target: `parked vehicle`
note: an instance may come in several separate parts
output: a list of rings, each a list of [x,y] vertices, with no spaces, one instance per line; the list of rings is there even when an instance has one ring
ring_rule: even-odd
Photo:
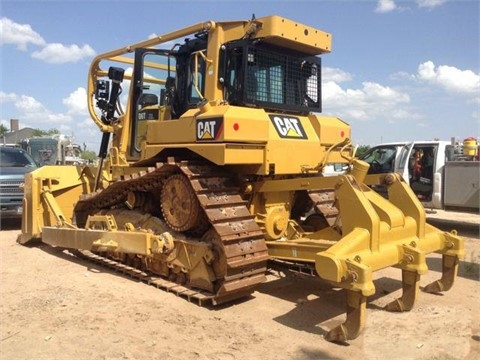
[[[30,155],[20,148],[16,147],[12,147],[0,146],[0,214],[1,218],[21,218],[22,214],[22,208],[23,190],[22,185],[24,181],[24,175],[29,172],[37,168],[37,164]]]
[[[422,203],[426,209],[448,209],[464,211],[479,211],[480,203],[480,163],[478,159],[478,145],[476,140],[468,137],[462,144],[455,141],[431,141],[397,142],[380,144],[370,149],[359,158],[371,165],[368,174],[377,174],[395,172],[400,173]],[[381,191],[380,186],[375,186],[376,191]]]
[[[80,157],[81,153],[81,149],[80,145],[74,143],[74,138],[71,136],[56,134],[52,136],[34,137],[22,141],[20,145],[24,150],[28,152],[37,163],[41,165],[81,165],[86,162]]]

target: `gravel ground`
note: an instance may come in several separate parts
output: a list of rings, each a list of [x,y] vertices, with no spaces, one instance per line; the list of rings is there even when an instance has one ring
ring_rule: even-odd
[[[429,215],[428,221],[449,231],[453,223],[466,242],[466,257],[460,264],[459,275],[453,289],[443,295],[419,294],[415,308],[407,313],[389,313],[380,309],[401,293],[401,275],[398,269],[389,268],[375,273],[376,294],[370,298],[367,307],[367,324],[362,334],[346,346],[326,342],[321,335],[344,320],[344,292],[333,288],[316,278],[272,273],[250,298],[217,308],[202,308],[174,295],[124,277],[99,266],[74,258],[67,252],[44,245],[27,248],[14,242],[19,232],[19,222],[3,222],[0,234],[0,359],[146,359],[345,359],[480,359],[480,353],[480,274],[480,245],[477,220],[462,214],[438,213]],[[432,253],[427,260],[430,271],[420,279],[422,286],[440,277],[441,257]]]

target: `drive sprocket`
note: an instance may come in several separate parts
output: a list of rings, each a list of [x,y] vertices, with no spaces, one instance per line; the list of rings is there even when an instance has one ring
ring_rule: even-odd
[[[195,227],[199,225],[202,219],[202,210],[195,193],[193,190],[187,177],[182,174],[175,174],[167,178],[161,191],[160,204],[163,216],[168,225],[174,230],[180,232],[195,230]]]

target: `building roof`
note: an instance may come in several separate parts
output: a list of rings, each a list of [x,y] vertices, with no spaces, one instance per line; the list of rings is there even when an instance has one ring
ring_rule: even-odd
[[[26,127],[15,131],[9,132],[0,137],[0,145],[12,145],[19,144],[21,141],[32,137],[35,130],[32,128]]]

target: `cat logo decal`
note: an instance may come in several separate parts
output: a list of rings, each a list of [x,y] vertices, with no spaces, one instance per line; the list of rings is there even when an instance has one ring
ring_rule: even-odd
[[[217,140],[223,131],[223,118],[222,117],[218,118],[201,119],[197,120],[196,129],[196,140],[202,141],[209,140]]]
[[[281,138],[300,139],[308,139],[302,125],[300,119],[296,117],[275,115],[269,115],[270,118],[278,134]]]

